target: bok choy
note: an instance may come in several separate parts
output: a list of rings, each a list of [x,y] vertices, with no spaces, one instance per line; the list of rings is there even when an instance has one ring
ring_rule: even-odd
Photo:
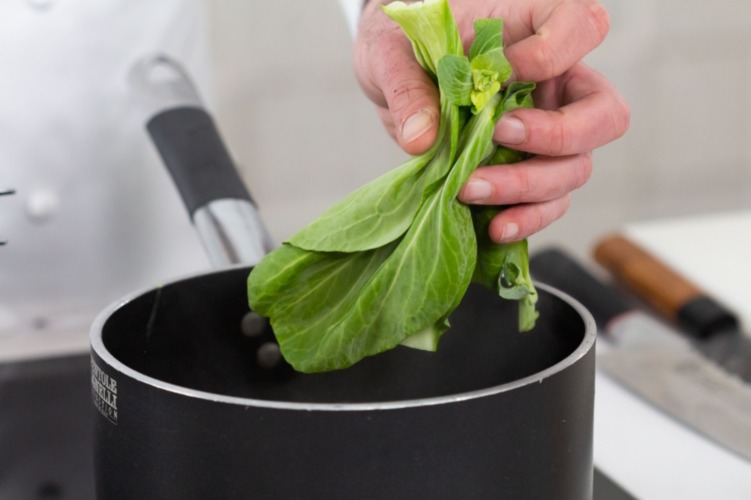
[[[446,0],[427,0],[415,3],[392,2],[383,9],[399,25],[412,43],[417,60],[439,87],[441,116],[437,140],[427,152],[415,157],[350,194],[265,257],[248,276],[248,295],[250,307],[270,320],[284,358],[299,372],[317,372],[345,368],[364,358],[402,345],[434,351],[441,336],[449,328],[449,316],[458,306],[471,282],[484,284],[504,298],[519,301],[519,327],[523,332],[534,328],[537,295],[529,275],[526,241],[496,245],[488,236],[488,223],[502,207],[468,206],[456,200],[460,190],[477,166],[520,161],[525,154],[495,145],[492,141],[493,126],[504,112],[519,107],[531,107],[534,84],[515,82],[503,87],[512,70],[503,53],[501,19],[477,19],[474,24],[475,38],[466,56],[455,21]]]

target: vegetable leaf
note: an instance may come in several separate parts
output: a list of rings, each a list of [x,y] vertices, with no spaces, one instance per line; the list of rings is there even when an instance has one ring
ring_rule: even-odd
[[[275,250],[253,270],[248,296],[256,311],[271,318],[271,323],[285,357],[298,370],[308,372],[323,371],[347,367],[362,358],[394,347],[407,337],[436,322],[467,288],[474,263],[464,257],[476,254],[474,235],[462,218],[469,218],[466,207],[455,201],[445,203],[446,191],[436,189],[428,198],[405,235],[399,242],[366,252],[342,253],[311,252],[287,245]],[[267,283],[275,283],[274,289],[269,289]]]
[[[505,110],[532,105],[530,94],[535,85],[515,83],[501,89],[511,70],[502,51],[502,24],[500,20],[478,20],[475,24],[476,39],[466,57],[447,0],[427,0],[413,4],[394,2],[384,7],[411,41],[418,62],[438,84],[441,102],[441,120],[436,142],[429,150],[350,194],[265,257],[248,276],[248,300],[252,309],[269,318],[285,359],[298,371],[315,372],[345,368],[365,357],[402,345],[427,350],[437,350],[441,336],[449,327],[449,317],[461,301],[471,281],[482,283],[503,297],[520,302],[520,329],[527,330],[534,326],[536,293],[529,277],[526,244],[494,245],[487,233],[487,224],[501,207],[470,207],[457,201],[457,195],[475,168],[493,162],[523,159],[525,154],[493,145],[492,136],[495,123]]]
[[[536,86],[532,83],[518,82],[513,82],[508,85],[504,92],[501,108],[501,114],[511,110],[519,108],[529,108],[533,107],[532,92]]]
[[[470,47],[469,58],[472,59],[481,54],[496,51],[502,48],[503,27],[502,20],[490,18],[491,19],[477,19],[474,23],[474,28],[475,38]]]
[[[424,186],[425,174],[424,170],[430,159],[430,155],[418,156],[372,182],[356,190],[326,211],[317,219],[290,238],[289,243],[299,247],[311,250],[337,252],[349,252],[367,250],[380,247],[402,236],[410,226],[420,206]]]
[[[501,19],[479,19],[474,22],[475,38],[470,48],[470,55],[473,90],[471,94],[471,101],[473,105],[473,112],[477,113],[486,105],[490,97],[496,94],[501,88],[501,83],[507,80],[511,74],[511,67],[503,53],[502,40],[503,29]]]
[[[455,120],[443,120],[438,134],[439,138],[431,149],[422,155],[414,157],[395,169],[354,191],[324,212],[318,218],[289,239],[288,243],[308,250],[338,252],[349,252],[373,249],[393,241],[404,234],[416,215],[427,187],[447,174],[455,147],[450,137],[457,134]],[[450,103],[444,102],[442,117],[452,116],[456,111]]]
[[[473,89],[472,70],[468,57],[463,56],[447,55],[440,60],[438,66],[438,76],[439,88],[441,96],[457,106],[469,106],[471,103],[470,95]]]
[[[505,245],[505,257],[498,280],[498,292],[501,297],[519,301],[519,331],[528,331],[534,328],[535,323],[539,315],[536,306],[538,295],[532,283],[529,268],[527,241],[523,240]]]
[[[493,290],[503,298],[519,301],[519,331],[530,331],[534,326],[538,315],[535,305],[537,301],[537,293],[530,276],[527,244],[526,240],[511,243],[497,244],[490,239],[487,232],[487,228],[490,221],[499,211],[499,207],[479,207],[473,207],[472,216],[478,238],[478,252],[477,261],[472,281],[485,286]]]
[[[449,7],[445,0],[424,0],[423,2],[405,3],[401,1],[392,2],[382,7],[386,14],[398,23],[412,44],[415,55],[418,61],[431,77],[436,78],[437,72],[437,64],[444,55],[464,55],[461,39]]]

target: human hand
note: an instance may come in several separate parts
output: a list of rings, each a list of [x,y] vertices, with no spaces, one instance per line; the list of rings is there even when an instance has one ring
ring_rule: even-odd
[[[475,171],[458,197],[465,203],[511,206],[494,217],[489,229],[491,238],[499,243],[520,240],[542,229],[563,215],[568,208],[571,191],[583,185],[590,177],[592,168],[591,151],[621,136],[628,128],[630,110],[614,87],[601,75],[580,61],[601,42],[609,29],[609,16],[596,0],[449,0],[466,48],[472,42],[472,22],[478,17],[503,17],[505,53],[513,69],[513,79],[536,82],[535,109],[518,109],[505,114],[495,127],[494,140],[499,144],[534,154],[530,159],[514,164],[482,167]],[[385,127],[407,153],[420,154],[429,148],[436,138],[439,116],[438,91],[413,56],[411,45],[398,26],[380,10],[380,0],[371,0],[364,9],[355,45],[355,73],[366,95],[374,102]]]

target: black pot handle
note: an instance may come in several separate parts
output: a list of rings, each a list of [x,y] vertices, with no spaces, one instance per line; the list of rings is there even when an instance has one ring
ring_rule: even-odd
[[[214,268],[235,264],[255,265],[272,247],[272,243],[258,213],[257,207],[239,175],[210,114],[204,109],[200,99],[186,72],[180,64],[163,54],[141,59],[133,68],[130,75],[131,84],[138,93],[142,105],[147,111],[147,130],[178,190]]]
[[[147,129],[181,195],[190,216],[194,219],[196,211],[215,200],[226,198],[244,200],[253,203],[251,196],[240,178],[228,153],[223,144],[213,120],[205,109],[194,107],[177,107],[160,112],[147,122]]]

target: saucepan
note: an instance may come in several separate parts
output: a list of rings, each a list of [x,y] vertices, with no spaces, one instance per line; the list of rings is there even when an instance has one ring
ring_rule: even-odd
[[[270,247],[254,204],[233,165],[210,115],[201,105],[184,72],[171,60],[161,57],[148,61],[177,68],[172,78],[150,84],[160,103],[146,126],[182,196],[216,269],[134,293],[103,310],[92,327],[92,391],[95,408],[95,486],[100,499],[234,498],[323,499],[591,499],[594,464],[592,460],[595,326],[592,317],[578,302],[554,288],[538,283],[540,319],[533,332],[517,332],[516,306],[479,287],[470,288],[436,354],[403,347],[364,360],[348,369],[318,374],[300,374],[289,367],[279,354],[270,325],[246,305],[246,278],[253,265]]]

